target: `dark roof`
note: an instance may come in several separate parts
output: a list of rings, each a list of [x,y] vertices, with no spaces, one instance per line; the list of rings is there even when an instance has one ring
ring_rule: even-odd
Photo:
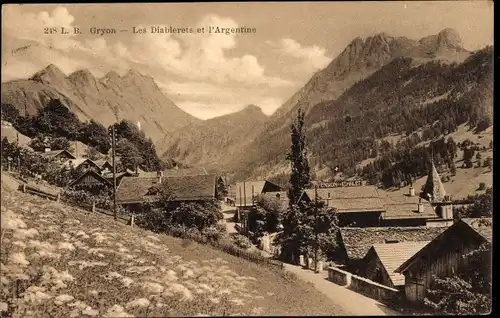
[[[432,218],[438,218],[433,208],[429,202],[420,198],[417,196],[409,196],[405,195],[397,196],[387,196],[380,196],[385,210],[382,215],[382,218],[387,220],[396,219],[408,219],[423,218],[427,219]],[[423,206],[423,212],[419,213],[418,208],[419,201]]]
[[[112,186],[112,183],[108,181],[108,180],[92,170],[88,170],[69,184],[72,186],[78,184],[102,184],[108,186]]]
[[[97,159],[99,160],[95,160],[94,163],[96,163],[101,169],[107,162],[111,167],[112,165],[112,164],[110,160],[104,159]]]
[[[215,193],[216,175],[204,175],[163,178],[163,182],[167,183],[172,191],[174,196],[173,201],[188,201],[203,200],[215,198]],[[154,186],[158,185],[159,178],[124,177],[120,185],[117,190],[117,202],[122,203],[136,203],[148,201],[155,201],[159,197],[155,195],[148,195],[148,191]]]
[[[99,169],[100,169],[100,166],[95,162],[90,159],[86,158],[79,158],[75,159],[70,159],[63,163],[67,167],[73,166],[73,168],[77,168],[81,165],[85,163],[88,163]]]
[[[166,169],[162,171],[163,173],[163,177],[172,177],[191,176],[204,175],[208,175],[207,170],[206,172],[205,168],[201,167],[202,168],[185,168],[179,169],[181,168]],[[148,178],[157,177],[158,173],[157,171],[149,172],[142,171],[141,169],[138,169],[139,175],[139,177],[143,177]]]
[[[336,209],[338,213],[366,212],[377,211],[384,211],[383,203],[380,198],[376,187],[372,186],[358,186],[354,187],[344,187],[322,188],[317,188],[318,200],[326,201],[329,207]],[[310,200],[315,200],[315,189],[305,189],[299,200],[303,199]]]
[[[420,242],[409,241],[409,242],[374,244],[372,248],[386,270],[394,286],[401,286],[405,284],[405,279],[403,275],[393,271],[400,265],[416,253],[429,243],[429,241],[418,241]]]
[[[59,154],[64,153],[74,159],[76,159],[76,157],[66,150],[53,150],[51,151],[38,152],[42,157],[51,158],[49,159],[54,158],[59,155]]]
[[[403,273],[423,255],[428,254],[435,257],[436,247],[449,244],[446,240],[449,234],[450,234],[457,230],[462,230],[469,231],[469,233],[465,232],[460,232],[458,236],[454,236],[464,239],[480,238],[483,242],[487,242],[491,243],[492,239],[492,218],[484,218],[482,219],[462,219],[456,222],[442,233],[434,238],[434,239],[417,253],[400,265],[395,271],[398,273]]]
[[[448,227],[428,227],[423,226],[419,227],[378,227],[356,228],[340,228],[341,239],[345,247],[349,259],[360,259],[364,257],[373,244],[381,244],[386,242],[386,240],[404,242],[415,241],[413,242],[428,241],[433,239],[444,231]]]

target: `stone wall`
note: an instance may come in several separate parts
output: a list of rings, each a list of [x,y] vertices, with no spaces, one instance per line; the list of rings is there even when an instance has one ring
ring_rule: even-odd
[[[351,283],[351,273],[347,272],[335,267],[329,267],[328,270],[328,279],[338,285],[343,286],[349,286]]]
[[[382,285],[365,278],[354,275],[348,272],[335,267],[328,267],[328,279],[338,285],[343,286],[371,298],[387,304],[398,302],[404,297],[404,293],[394,288]]]

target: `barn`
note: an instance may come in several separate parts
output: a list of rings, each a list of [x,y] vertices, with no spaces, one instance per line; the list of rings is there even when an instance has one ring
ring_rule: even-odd
[[[430,285],[433,276],[441,277],[445,277],[454,275],[460,267],[467,266],[467,259],[463,258],[462,256],[484,244],[491,244],[493,231],[491,218],[483,218],[479,219],[462,219],[457,221],[445,231],[435,238],[428,244],[398,267],[394,272],[403,274],[405,278],[405,292],[407,299],[413,302],[421,302],[425,297],[425,292]]]

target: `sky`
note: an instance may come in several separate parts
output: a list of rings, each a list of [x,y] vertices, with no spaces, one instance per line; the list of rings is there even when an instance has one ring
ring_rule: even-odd
[[[97,77],[101,77],[111,70],[124,74],[131,68],[153,77],[158,85],[174,103],[187,112],[199,118],[206,119],[238,111],[250,104],[260,106],[264,113],[270,115],[306,83],[314,73],[328,65],[356,37],[365,37],[384,32],[393,36],[404,36],[416,40],[448,28],[454,29],[460,34],[464,48],[474,50],[493,44],[493,1],[433,1],[343,2],[235,3],[89,4],[40,5],[2,5],[2,82],[28,77],[50,64],[54,64],[67,74],[85,67]],[[209,26],[224,28],[255,27],[256,33],[232,34],[211,34],[207,32]],[[151,27],[168,27],[193,29],[194,33],[186,34],[151,33]],[[91,34],[91,28],[115,28],[117,34]],[[61,26],[71,31],[76,26],[82,34],[60,34]],[[146,28],[147,34],[133,34],[132,27],[137,29]],[[44,28],[57,28],[58,34],[45,34]],[[205,27],[205,33],[197,33],[197,27]]]

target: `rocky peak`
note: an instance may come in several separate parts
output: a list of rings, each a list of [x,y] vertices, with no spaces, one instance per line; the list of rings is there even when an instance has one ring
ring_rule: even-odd
[[[65,79],[66,75],[56,66],[54,64],[50,64],[44,69],[34,74],[30,79],[35,81],[48,83],[52,83],[60,81]]]
[[[441,46],[462,47],[462,44],[460,36],[456,30],[450,28],[446,28],[439,32],[437,36],[437,44]]]
[[[84,70],[79,70],[74,72],[68,76],[68,78],[72,83],[77,84],[87,84],[85,85],[93,84],[95,83],[95,79],[92,73],[87,69],[82,69]]]

